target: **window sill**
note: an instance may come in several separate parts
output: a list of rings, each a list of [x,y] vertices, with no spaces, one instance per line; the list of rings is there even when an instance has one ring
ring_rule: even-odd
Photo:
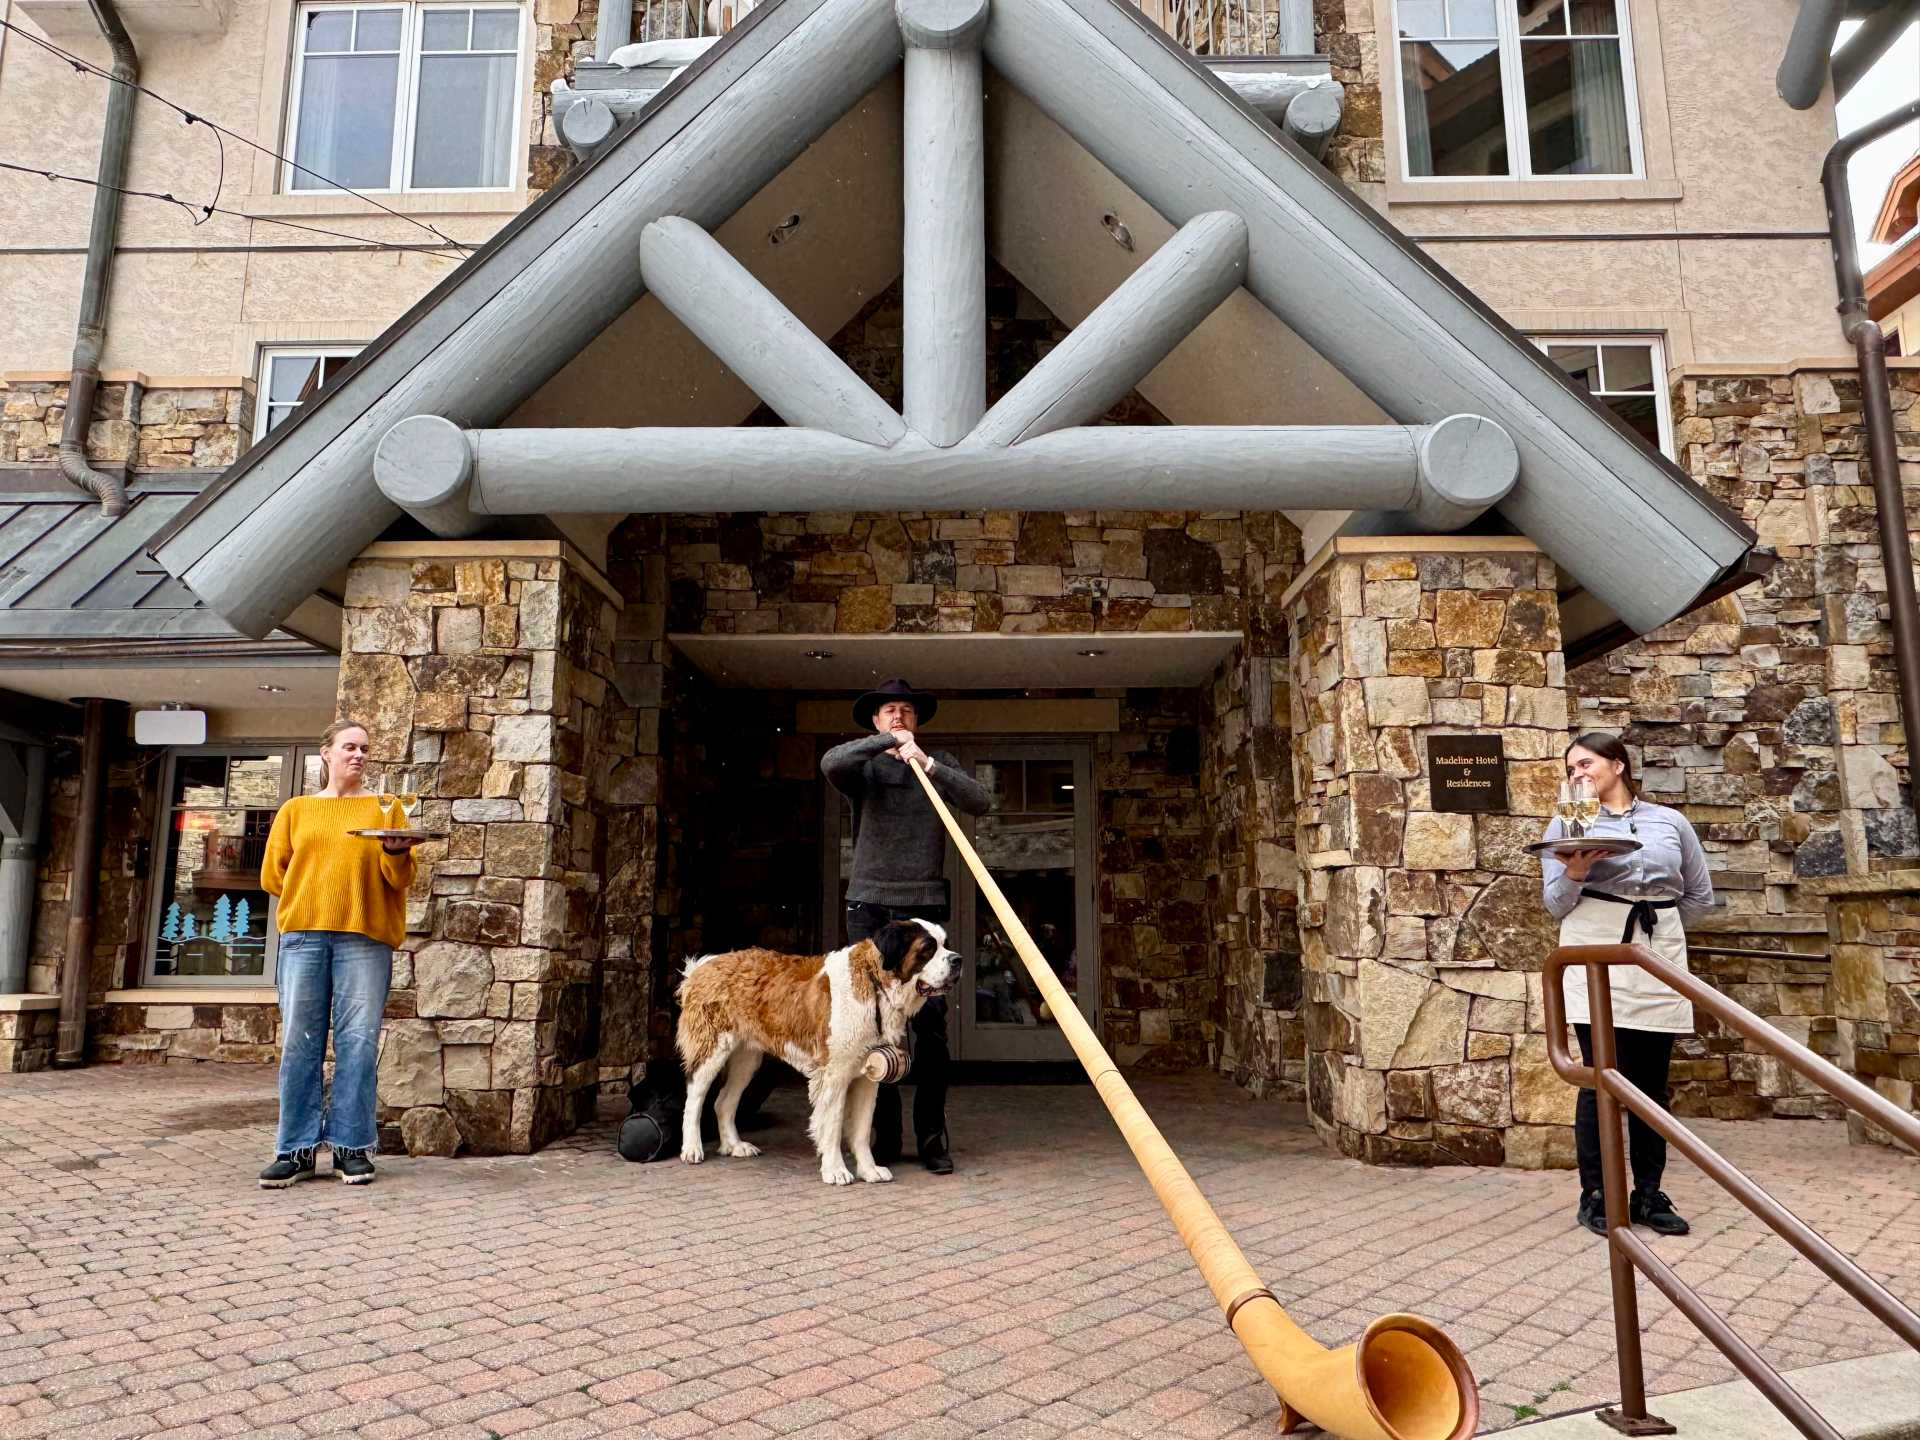
[[[272,987],[249,986],[222,987],[181,985],[177,987],[152,986],[106,992],[104,999],[105,1004],[246,1005],[274,1005],[278,1003],[277,993]]]
[[[1386,200],[1389,205],[1458,204],[1537,204],[1621,201],[1676,201],[1684,198],[1684,185],[1673,179],[1629,178],[1555,181],[1450,180],[1422,181],[1391,179],[1386,182]]]
[[[509,191],[399,193],[370,192],[371,198],[404,216],[459,215],[515,215],[531,202],[531,192],[518,189]],[[385,212],[347,193],[327,192],[249,196],[243,203],[251,214],[270,217],[355,218],[379,216]]]
[[[0,994],[0,1013],[13,1013],[31,1011],[57,1010],[60,1002],[59,995],[25,993],[15,994]]]

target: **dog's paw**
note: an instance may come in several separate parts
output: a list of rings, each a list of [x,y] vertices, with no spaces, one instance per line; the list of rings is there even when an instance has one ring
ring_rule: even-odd
[[[890,1183],[894,1177],[889,1169],[882,1166],[875,1165],[859,1170],[859,1177],[863,1182],[871,1184],[878,1183]]]
[[[696,1165],[702,1163],[705,1157],[704,1146],[697,1140],[683,1144],[681,1155],[683,1162],[692,1165]]]
[[[851,1184],[854,1178],[853,1174],[842,1164],[822,1167],[821,1176],[823,1183],[830,1185],[842,1186]]]
[[[722,1144],[720,1148],[722,1154],[734,1158],[750,1158],[762,1154],[761,1148],[744,1141],[737,1141],[730,1144]]]

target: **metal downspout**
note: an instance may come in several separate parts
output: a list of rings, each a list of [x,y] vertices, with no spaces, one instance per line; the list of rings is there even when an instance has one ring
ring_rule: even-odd
[[[1868,313],[1846,165],[1860,148],[1920,117],[1920,102],[1913,102],[1840,139],[1827,153],[1822,172],[1832,250],[1840,299],[1838,308],[1844,335],[1855,345],[1881,549],[1886,580],[1902,724],[1908,756],[1908,797],[1913,795],[1916,748],[1920,746],[1920,606],[1916,602],[1912,553],[1889,394],[1885,334]]]
[[[110,0],[88,0],[95,17],[113,52],[113,82],[109,88],[67,403],[58,453],[59,470],[66,480],[100,499],[102,514],[111,517],[123,514],[127,508],[124,480],[91,467],[85,453],[106,333],[105,321],[131,133],[139,69],[135,48]]]
[[[112,701],[91,696],[85,700],[81,786],[73,836],[69,890],[69,914],[61,972],[60,996],[54,1065],[59,1068],[85,1064],[86,1014],[92,968],[106,775],[107,717]]]

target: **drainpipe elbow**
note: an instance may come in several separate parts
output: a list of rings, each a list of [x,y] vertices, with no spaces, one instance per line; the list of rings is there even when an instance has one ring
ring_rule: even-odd
[[[57,454],[58,471],[69,483],[100,500],[102,514],[110,519],[123,515],[129,507],[123,479],[94,468],[87,460],[85,446],[99,380],[98,357],[104,342],[104,327],[85,326],[77,342],[65,416]]]

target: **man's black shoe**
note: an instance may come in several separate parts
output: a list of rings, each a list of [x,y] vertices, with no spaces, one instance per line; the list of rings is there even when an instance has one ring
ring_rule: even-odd
[[[332,1155],[332,1170],[346,1184],[370,1184],[376,1177],[376,1171],[368,1152],[363,1150],[333,1150]]]
[[[277,1155],[273,1162],[260,1173],[259,1182],[261,1188],[287,1188],[304,1179],[313,1177],[315,1170],[315,1152],[310,1149],[292,1154]]]
[[[919,1141],[918,1150],[920,1160],[925,1169],[934,1174],[945,1175],[953,1173],[954,1165],[946,1135],[942,1133]]]
[[[1633,1191],[1630,1201],[1630,1221],[1644,1225],[1661,1235],[1668,1236],[1684,1235],[1690,1232],[1690,1224],[1676,1213],[1668,1196],[1658,1189]]]
[[[1590,1190],[1582,1193],[1577,1213],[1577,1220],[1580,1225],[1597,1235],[1604,1236],[1609,1232],[1602,1191]]]

